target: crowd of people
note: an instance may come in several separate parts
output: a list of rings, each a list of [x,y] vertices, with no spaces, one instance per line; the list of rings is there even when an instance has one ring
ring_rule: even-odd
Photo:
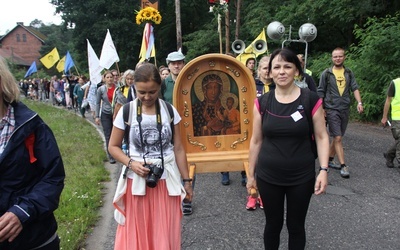
[[[181,231],[180,225],[181,215],[192,215],[192,190],[195,180],[189,179],[186,157],[179,130],[180,115],[173,106],[173,90],[179,74],[185,66],[185,55],[179,50],[170,53],[166,59],[167,66],[158,67],[148,62],[138,63],[135,69],[128,69],[124,71],[108,70],[104,72],[100,83],[91,82],[86,76],[53,76],[50,80],[34,78],[19,81],[20,90],[25,97],[80,111],[83,118],[89,113],[96,124],[102,127],[106,143],[108,159],[111,164],[122,163],[123,167],[114,199],[114,205],[117,210],[115,217],[118,223],[115,249],[152,249],[161,242],[169,249],[180,249]],[[266,249],[278,249],[285,213],[289,235],[289,249],[304,249],[306,242],[305,219],[312,194],[324,194],[327,185],[329,168],[338,169],[343,178],[350,178],[349,166],[345,162],[342,142],[349,120],[352,93],[356,99],[358,112],[362,114],[363,108],[360,91],[352,71],[344,66],[345,52],[342,48],[335,48],[332,53],[333,65],[322,72],[318,86],[314,81],[311,70],[305,71],[304,56],[284,47],[261,57],[257,63],[256,57],[248,59],[245,65],[253,77],[256,90],[253,114],[253,129],[249,151],[249,177],[243,170],[241,183],[248,191],[246,210],[264,209],[266,223],[264,231],[264,242]],[[203,99],[192,106],[192,112],[198,116],[194,121],[194,136],[240,134],[240,117],[236,95],[229,93],[222,96],[223,81],[218,74],[210,74],[201,81]],[[390,86],[382,120],[383,125],[388,123],[387,113],[391,104],[394,117],[400,119],[395,87],[400,84],[400,80],[395,80]],[[396,142],[384,156],[388,167],[392,167],[395,157],[400,163],[399,122],[393,120],[393,135]],[[230,185],[229,172],[221,172],[222,185]],[[315,173],[316,154],[320,165],[319,170]],[[154,227],[156,222],[164,227]],[[339,165],[334,161],[336,155]]]

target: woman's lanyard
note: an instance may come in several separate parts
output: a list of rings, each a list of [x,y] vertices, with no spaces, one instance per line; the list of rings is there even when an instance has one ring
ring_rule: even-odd
[[[161,155],[162,169],[164,166],[163,149],[161,132],[162,128],[162,124],[160,108],[159,99],[157,99],[155,103],[156,109],[157,131],[158,129],[159,134],[159,138]],[[143,157],[145,156],[146,152],[144,152],[144,148],[143,135],[141,123],[142,121],[142,104],[140,100],[138,98],[137,103],[137,114],[136,119],[138,123],[140,135],[141,144],[142,148]]]

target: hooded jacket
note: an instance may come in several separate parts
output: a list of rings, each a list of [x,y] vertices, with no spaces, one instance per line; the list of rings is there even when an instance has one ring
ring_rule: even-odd
[[[321,75],[319,85],[317,89],[317,93],[320,98],[323,98],[324,109],[345,110],[350,108],[350,104],[351,100],[350,92],[353,92],[359,88],[354,76],[353,72],[349,69],[345,68],[344,72],[344,76],[346,81],[346,85],[342,96],[340,95],[339,90],[336,83],[336,79],[331,67],[323,71]]]
[[[22,224],[23,229],[14,241],[10,242],[5,241],[0,244],[0,249],[5,250],[17,249],[20,250],[31,249],[40,246],[54,236],[57,230],[57,223],[53,213],[57,208],[59,203],[59,199],[64,186],[65,173],[62,159],[54,136],[51,130],[38,115],[20,102],[11,104],[14,108],[15,122],[15,128],[3,152],[0,156],[0,216],[7,212],[11,212],[17,216]]]

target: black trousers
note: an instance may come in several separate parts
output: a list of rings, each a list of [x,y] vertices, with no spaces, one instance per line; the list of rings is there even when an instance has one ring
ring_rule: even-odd
[[[285,205],[285,198],[286,200],[286,221],[289,237],[289,250],[304,250],[306,242],[305,221],[311,197],[314,191],[315,178],[303,184],[292,186],[284,186],[274,185],[257,178],[257,184],[261,198],[263,202],[266,221],[264,232],[264,241],[265,249],[272,250],[278,250],[280,243],[280,234],[284,223]]]

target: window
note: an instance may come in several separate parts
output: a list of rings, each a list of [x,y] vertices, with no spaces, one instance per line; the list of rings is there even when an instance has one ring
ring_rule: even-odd
[[[17,42],[20,42],[20,36],[21,35],[17,34],[16,35]]]
[[[23,40],[22,38],[23,42],[26,42],[27,41],[26,36],[26,34],[23,34],[22,36]]]

